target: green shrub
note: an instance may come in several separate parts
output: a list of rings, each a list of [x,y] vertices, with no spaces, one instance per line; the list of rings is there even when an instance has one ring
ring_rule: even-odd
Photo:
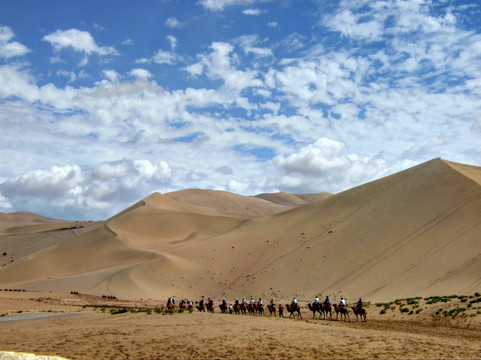
[[[128,312],[129,311],[125,308],[119,308],[117,309],[114,308],[110,309],[110,314],[113,315],[120,314]]]

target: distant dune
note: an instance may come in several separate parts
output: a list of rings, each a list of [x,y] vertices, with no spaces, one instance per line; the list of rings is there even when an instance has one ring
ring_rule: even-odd
[[[141,298],[164,299],[171,295],[198,299],[202,296],[221,297],[272,297],[289,300],[295,295],[300,299],[311,300],[316,295],[329,295],[334,301],[344,296],[353,301],[362,296],[366,300],[379,301],[402,297],[460,293],[464,295],[481,289],[481,168],[435,159],[404,171],[337,194],[263,194],[253,197],[212,190],[187,190],[164,194],[154,193],[106,221],[75,229],[51,227],[40,232],[22,231],[20,224],[32,225],[33,214],[24,220],[11,214],[0,214],[0,254],[6,251],[0,270],[0,286],[66,292],[73,290],[97,295],[108,294],[131,299]]]

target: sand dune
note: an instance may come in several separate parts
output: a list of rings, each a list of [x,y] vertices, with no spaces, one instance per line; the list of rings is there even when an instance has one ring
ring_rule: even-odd
[[[211,190],[188,190],[165,194],[153,194],[106,221],[48,246],[34,247],[0,269],[0,286],[13,286],[39,290],[53,289],[57,291],[78,290],[84,293],[109,294],[127,298],[150,298],[163,299],[171,295],[197,298],[201,296],[254,297],[271,297],[288,300],[295,296],[309,301],[315,295],[330,295],[334,301],[342,295],[353,301],[361,296],[368,300],[379,301],[401,297],[474,292],[481,289],[481,168],[435,159],[418,166],[334,195],[324,193],[301,196],[283,193],[249,197]],[[0,236],[0,247],[10,246],[9,253],[21,251],[20,242],[33,242],[36,234],[16,228],[16,250],[11,240],[13,235],[5,227]],[[59,231],[49,231],[50,236],[59,236]]]

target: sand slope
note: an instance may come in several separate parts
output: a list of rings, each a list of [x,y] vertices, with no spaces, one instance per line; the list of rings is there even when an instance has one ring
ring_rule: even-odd
[[[362,296],[368,300],[378,301],[402,297],[475,292],[481,287],[481,168],[435,159],[410,169],[334,195],[322,193],[304,197],[290,194],[262,194],[257,197],[247,197],[224,192],[205,190],[187,190],[163,195],[155,193],[108,220],[54,245],[30,252],[0,268],[0,286],[22,286],[30,289],[64,291],[74,290],[95,294],[112,294],[119,297],[163,299],[171,295],[197,298],[201,296],[266,297],[312,299],[314,295],[329,295],[336,301],[342,295],[353,301]],[[0,235],[0,246],[4,246],[13,235],[4,230]],[[22,242],[35,235],[25,233]]]

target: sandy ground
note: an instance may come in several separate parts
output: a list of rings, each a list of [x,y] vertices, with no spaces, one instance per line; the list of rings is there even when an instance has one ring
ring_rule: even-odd
[[[347,322],[312,319],[312,313],[304,311],[302,320],[220,314],[192,313],[187,312],[170,315],[138,313],[127,313],[112,315],[107,311],[102,312],[100,308],[65,305],[74,301],[75,297],[66,296],[62,299],[48,298],[48,294],[17,293],[12,295],[3,293],[0,297],[0,309],[3,314],[9,308],[9,315],[0,317],[0,351],[13,351],[60,356],[70,359],[206,359],[226,358],[231,359],[264,358],[285,359],[300,358],[373,359],[412,358],[421,359],[478,359],[481,353],[481,328],[474,323],[435,323],[419,317],[415,320],[396,319],[392,317],[383,318],[375,314],[376,308],[368,309],[368,322]],[[1,321],[11,316],[19,317],[32,314],[63,315],[15,321]],[[91,303],[94,299],[82,298],[82,302]],[[73,316],[64,316],[72,312]]]

